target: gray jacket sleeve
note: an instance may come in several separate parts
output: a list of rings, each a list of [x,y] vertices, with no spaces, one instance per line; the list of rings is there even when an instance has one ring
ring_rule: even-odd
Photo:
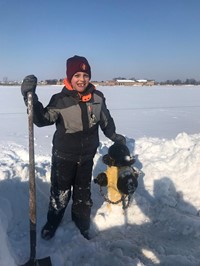
[[[101,113],[100,124],[100,126],[105,136],[109,138],[110,139],[111,139],[116,130],[115,124],[113,119],[108,109],[107,108],[105,100],[105,98],[104,97],[103,101]]]

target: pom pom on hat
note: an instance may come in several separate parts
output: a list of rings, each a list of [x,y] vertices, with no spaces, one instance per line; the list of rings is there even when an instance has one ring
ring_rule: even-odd
[[[76,56],[70,57],[72,58],[67,59],[66,66],[67,67],[66,72],[67,78],[70,83],[71,81],[71,80],[74,74],[78,72],[84,72],[88,74],[90,79],[91,77],[91,69],[89,64],[86,58],[85,57],[74,55]]]

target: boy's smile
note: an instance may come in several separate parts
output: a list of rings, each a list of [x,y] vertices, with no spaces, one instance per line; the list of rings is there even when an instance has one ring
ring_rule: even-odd
[[[87,87],[89,83],[90,78],[88,74],[84,72],[78,72],[74,74],[71,80],[71,85],[73,89],[79,92],[83,92]]]

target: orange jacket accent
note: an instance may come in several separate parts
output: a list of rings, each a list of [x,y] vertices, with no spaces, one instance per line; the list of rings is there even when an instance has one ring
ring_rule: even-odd
[[[69,82],[67,78],[65,78],[63,82],[65,86],[68,90],[73,90],[73,89],[70,82]]]

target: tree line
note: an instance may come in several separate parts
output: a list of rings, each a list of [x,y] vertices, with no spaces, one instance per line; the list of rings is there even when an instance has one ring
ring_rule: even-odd
[[[196,81],[195,79],[186,79],[185,81],[179,80],[181,79],[177,79],[175,80],[168,80],[163,82],[159,82],[160,85],[200,85],[200,81]]]
[[[172,80],[160,81],[162,82],[155,81],[155,84],[166,85],[200,85],[200,81],[198,81],[192,78],[189,78],[184,81],[180,80],[181,79]],[[38,82],[41,84],[53,85],[57,84],[61,84],[63,83],[63,79],[49,79],[44,81]],[[21,82],[13,81],[15,82],[10,81],[10,82],[6,79],[5,81],[5,78],[3,82],[0,81],[0,85],[16,85],[21,84]],[[116,77],[118,78],[113,78],[114,82],[115,81],[119,79],[120,80],[125,80],[128,78],[120,77]],[[134,78],[130,78],[130,80],[137,80]]]

